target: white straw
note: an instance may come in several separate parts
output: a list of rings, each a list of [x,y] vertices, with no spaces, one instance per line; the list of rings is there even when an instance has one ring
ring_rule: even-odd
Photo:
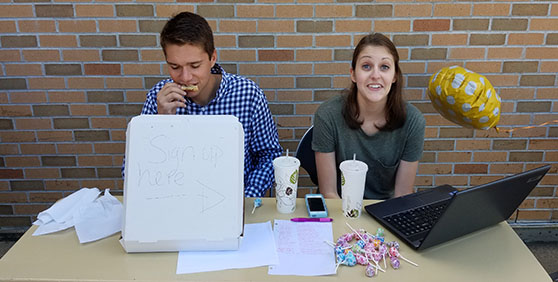
[[[356,160],[356,153],[354,153],[353,156],[353,160]]]
[[[335,248],[335,244],[334,243],[330,241],[324,240],[325,243],[334,248]]]
[[[286,156],[289,156],[289,149],[286,149]]]
[[[383,258],[384,268],[388,269],[387,268],[386,259],[385,253],[383,254]]]
[[[413,266],[418,267],[418,264],[415,263],[407,259],[401,255],[399,253],[399,258],[400,258],[402,259],[410,264],[415,265]]]
[[[356,233],[356,234],[361,240],[365,241],[363,237],[360,236],[359,232],[357,232],[354,228],[350,226],[348,222],[346,222],[347,226],[355,233]]]

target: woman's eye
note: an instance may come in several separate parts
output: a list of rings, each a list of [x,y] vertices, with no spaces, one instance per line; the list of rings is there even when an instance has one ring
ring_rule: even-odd
[[[362,66],[362,69],[365,70],[370,70],[371,68],[371,66],[366,64]]]
[[[388,65],[382,65],[382,69],[385,70],[389,70],[390,68],[390,66]]]

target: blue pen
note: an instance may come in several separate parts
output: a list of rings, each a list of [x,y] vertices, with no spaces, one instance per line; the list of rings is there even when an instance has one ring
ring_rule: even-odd
[[[291,221],[296,222],[331,222],[334,220],[331,218],[292,218]]]

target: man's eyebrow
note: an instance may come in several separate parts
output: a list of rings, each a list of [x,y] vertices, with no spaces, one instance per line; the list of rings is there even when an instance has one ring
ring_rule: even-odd
[[[203,61],[201,59],[200,61],[188,62],[187,65],[199,64]],[[180,65],[177,63],[169,62],[167,59],[166,62],[167,64],[176,65]]]

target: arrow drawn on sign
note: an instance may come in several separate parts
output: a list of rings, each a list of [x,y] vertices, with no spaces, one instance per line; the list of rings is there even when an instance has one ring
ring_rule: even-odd
[[[202,198],[202,213],[218,205],[225,200],[225,196],[217,191],[211,188],[198,180],[195,180],[205,188],[202,189],[202,193],[201,195],[197,194]],[[206,200],[208,200],[208,205],[206,208]],[[206,191],[210,192],[206,196]]]

